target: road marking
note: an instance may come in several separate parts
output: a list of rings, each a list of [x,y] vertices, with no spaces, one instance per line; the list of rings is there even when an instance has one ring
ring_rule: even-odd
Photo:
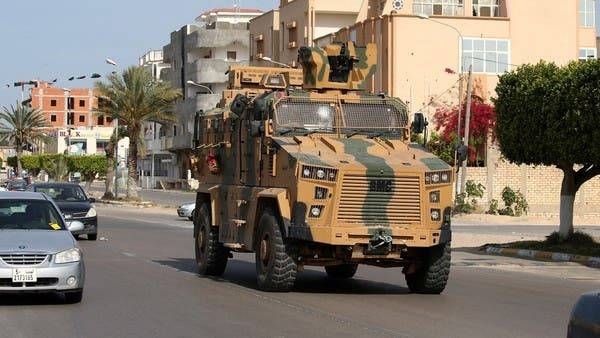
[[[132,253],[128,252],[121,252],[122,255],[129,257],[136,257],[136,255]]]

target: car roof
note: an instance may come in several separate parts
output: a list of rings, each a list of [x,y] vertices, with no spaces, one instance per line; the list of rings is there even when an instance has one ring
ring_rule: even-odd
[[[44,194],[36,192],[20,192],[4,191],[0,191],[0,200],[48,200],[48,199]]]
[[[70,182],[40,182],[36,183],[32,183],[31,186],[34,187],[65,187],[80,186],[79,184]]]

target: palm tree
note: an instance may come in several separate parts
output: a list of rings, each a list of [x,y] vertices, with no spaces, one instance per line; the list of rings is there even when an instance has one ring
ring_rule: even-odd
[[[155,80],[147,69],[143,67],[130,67],[121,74],[109,74],[108,83],[96,82],[95,87],[98,93],[99,100],[97,112],[102,115],[116,119],[122,124],[126,126],[129,139],[129,152],[127,160],[128,173],[127,188],[127,198],[137,198],[137,158],[140,150],[144,148],[143,125],[147,122],[155,122],[164,123],[177,120],[172,111],[174,102],[181,96],[180,91],[172,88],[169,84]],[[114,149],[111,155],[115,155]]]
[[[36,141],[44,141],[48,138],[43,128],[49,127],[47,120],[42,111],[38,109],[34,109],[29,106],[22,105],[18,100],[16,105],[11,105],[9,108],[5,107],[0,112],[0,139],[6,141],[15,147],[17,158],[17,176],[21,176],[22,170],[21,158],[24,149],[29,145],[34,146]]]

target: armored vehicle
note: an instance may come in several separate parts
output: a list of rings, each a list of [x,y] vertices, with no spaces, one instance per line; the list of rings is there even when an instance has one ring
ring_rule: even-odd
[[[441,293],[445,287],[450,269],[450,223],[453,172],[451,167],[419,145],[410,143],[410,132],[423,133],[424,117],[417,112],[411,129],[406,105],[400,99],[367,93],[364,89],[375,70],[376,50],[373,44],[360,48],[349,42],[320,47],[302,47],[297,58],[303,69],[256,67],[231,67],[229,86],[216,110],[197,113],[195,127],[196,167],[201,183],[197,193],[194,229],[196,261],[201,275],[222,275],[233,252],[255,252],[258,288],[269,291],[286,291],[292,288],[298,271],[307,266],[323,266],[330,278],[352,278],[360,264],[388,267],[402,267],[410,291],[421,293]]]

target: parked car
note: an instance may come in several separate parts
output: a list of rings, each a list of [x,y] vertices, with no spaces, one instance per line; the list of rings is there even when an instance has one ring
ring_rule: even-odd
[[[22,179],[13,179],[8,182],[7,187],[6,187],[8,191],[25,191],[28,185],[26,180]]]
[[[87,196],[81,186],[75,183],[61,182],[42,182],[33,184],[28,187],[28,191],[40,192],[45,194],[52,198],[57,205],[67,221],[76,220],[84,223],[84,229],[71,232],[77,237],[86,233],[88,240],[96,240],[98,231],[98,221],[96,209],[92,204],[96,200]]]
[[[567,338],[585,338],[600,337],[600,290],[596,290],[582,294],[573,307],[572,310],[568,326]]]
[[[81,251],[70,231],[83,230],[83,225],[80,221],[65,222],[56,205],[49,197],[39,193],[25,192],[0,192],[0,293],[9,292],[59,292],[64,294],[65,301],[69,303],[76,303],[81,301],[83,293],[85,274],[85,269]]]
[[[195,202],[190,202],[192,203],[187,203],[183,204],[177,208],[177,212],[179,217],[186,217],[191,221],[193,221],[193,216],[195,212]]]

